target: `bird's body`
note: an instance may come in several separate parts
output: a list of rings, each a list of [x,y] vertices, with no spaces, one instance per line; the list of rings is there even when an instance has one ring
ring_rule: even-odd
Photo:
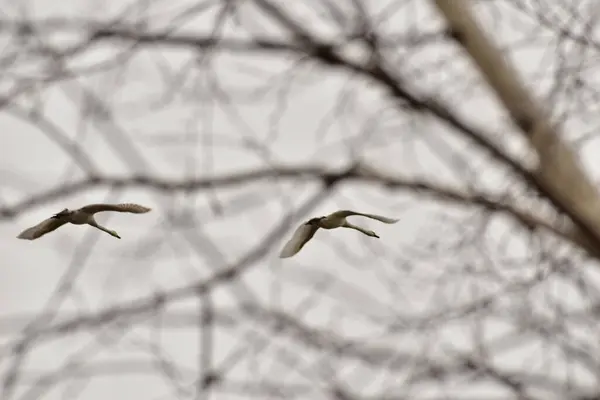
[[[65,209],[57,214],[56,214],[50,218],[57,219],[64,219],[68,222],[72,224],[79,225],[88,224],[95,219],[94,218],[93,214],[86,213],[79,210],[71,210]]]
[[[343,218],[336,218],[332,216],[333,214],[332,215],[320,217],[316,218],[315,224],[316,223],[317,224],[319,228],[326,229],[333,229],[341,227],[343,227],[345,222],[348,222]]]
[[[306,243],[312,238],[319,228],[328,230],[342,227],[347,228],[354,229],[368,236],[378,238],[380,237],[374,232],[352,224],[346,220],[348,216],[361,216],[377,220],[389,224],[397,223],[399,219],[394,219],[372,214],[367,214],[346,210],[341,210],[328,215],[310,219],[299,227],[294,233],[292,237],[284,246],[280,254],[280,258],[287,258],[292,256],[299,252]]]
[[[117,232],[110,230],[98,224],[94,217],[95,213],[107,211],[137,213],[148,213],[151,209],[140,205],[128,203],[122,204],[93,204],[74,210],[64,209],[58,213],[34,226],[27,229],[20,233],[17,237],[21,239],[34,240],[44,235],[57,229],[61,226],[68,223],[76,225],[90,225],[107,233],[116,238],[120,238]]]

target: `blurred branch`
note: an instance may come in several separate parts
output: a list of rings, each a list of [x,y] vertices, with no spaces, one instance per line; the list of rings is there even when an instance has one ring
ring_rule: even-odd
[[[170,180],[146,176],[120,177],[94,177],[63,185],[40,194],[29,197],[10,207],[0,208],[0,220],[12,218],[35,207],[97,187],[129,188],[142,187],[165,192],[183,191],[190,192],[214,188],[248,184],[270,179],[311,180],[318,180],[328,185],[344,181],[353,181],[380,185],[391,189],[411,191],[424,194],[437,200],[467,206],[477,206],[489,212],[499,212],[511,216],[528,229],[542,229],[547,230],[579,246],[586,248],[592,254],[597,254],[583,236],[575,235],[525,210],[484,193],[468,192],[440,184],[419,179],[398,177],[384,174],[366,168],[352,169],[344,171],[333,171],[322,168],[306,166],[307,167],[290,167],[268,168],[241,172],[217,177],[181,180]]]
[[[328,196],[333,186],[328,186],[318,192],[302,204],[296,211],[292,212],[271,230],[258,245],[254,247],[237,261],[215,273],[208,279],[198,280],[190,284],[163,292],[141,297],[135,300],[113,306],[97,312],[92,312],[47,326],[39,327],[34,331],[25,334],[11,343],[2,345],[0,353],[19,353],[25,346],[29,346],[43,339],[48,339],[58,335],[83,329],[91,329],[106,325],[123,323],[130,324],[135,317],[142,318],[149,313],[155,313],[173,302],[207,294],[218,287],[237,278],[271,250],[272,244],[277,242],[288,229],[290,224],[291,220],[310,211]]]
[[[480,382],[486,381],[492,384],[496,384],[513,392],[516,399],[538,399],[539,397],[530,395],[529,391],[532,386],[543,391],[556,394],[560,393],[562,398],[575,398],[572,393],[565,393],[565,387],[558,381],[541,374],[520,371],[517,375],[494,364],[492,360],[479,358],[459,352],[453,349],[447,349],[448,353],[453,355],[451,361],[440,362],[432,365],[433,368],[429,370],[425,369],[419,370],[409,379],[414,382],[421,382],[429,380],[449,380],[460,376],[464,380]]]
[[[190,35],[153,32],[141,32],[137,30],[125,28],[103,28],[96,29],[90,39],[91,42],[112,41],[118,40],[125,41],[132,41],[141,45],[150,44],[167,46],[188,47],[192,46],[198,49],[207,50],[218,48],[241,52],[289,51],[296,52],[301,51],[301,48],[288,41],[281,41],[270,39],[253,38],[252,40],[245,40],[217,37],[210,36],[204,37],[196,35]]]
[[[445,18],[452,36],[465,50],[471,57],[488,83],[511,116],[514,123],[523,133],[537,153],[539,163],[534,173],[534,178],[549,198],[571,217],[574,222],[596,243],[600,243],[600,201],[596,188],[579,165],[577,156],[568,145],[562,141],[558,132],[533,96],[529,94],[517,71],[477,23],[470,9],[470,2],[459,0],[451,2],[443,0],[436,0],[435,5]]]
[[[306,29],[295,21],[275,5],[265,0],[257,0],[257,4],[262,8],[295,36],[295,41],[277,41],[258,39],[242,41],[223,38],[199,37],[195,35],[175,35],[160,33],[145,33],[131,27],[114,27],[89,21],[85,24],[81,22],[73,22],[60,20],[36,21],[37,30],[58,30],[70,27],[77,30],[88,29],[91,42],[111,38],[133,40],[140,42],[186,46],[197,49],[209,49],[217,45],[222,48],[238,51],[250,50],[271,51],[287,51],[306,54],[323,64],[333,67],[341,67],[368,77],[377,82],[387,89],[393,97],[401,101],[400,106],[405,105],[416,111],[428,113],[435,116],[463,134],[491,155],[497,161],[515,171],[529,183],[544,193],[544,187],[540,185],[535,176],[498,146],[488,139],[486,134],[465,121],[436,99],[420,95],[405,87],[404,83],[390,71],[380,64],[371,60],[365,65],[343,57],[339,47],[344,44],[343,40],[336,43],[324,42],[315,37]],[[379,43],[377,47],[382,48],[383,44]],[[366,39],[359,35],[355,38]]]
[[[217,48],[242,52],[284,51],[303,52],[303,46],[289,41],[269,38],[236,39],[224,37],[206,36],[195,34],[173,33],[171,29],[162,31],[145,31],[142,27],[130,24],[80,19],[49,18],[45,19],[23,21],[5,20],[0,20],[0,31],[11,32],[29,31],[44,35],[59,34],[82,34],[86,39],[84,43],[77,46],[77,49],[95,42],[121,41],[134,42],[138,45],[149,45],[185,47],[193,47],[204,50]],[[444,32],[428,31],[418,38],[398,36],[389,36],[378,38],[378,48],[395,48],[399,45],[421,45],[423,40],[433,40],[441,38]],[[342,35],[337,41],[338,45],[357,40],[365,40],[364,32],[359,32]]]
[[[505,93],[516,88],[521,91],[505,98],[515,100],[509,109],[519,113],[518,123],[523,129],[523,123],[527,122],[526,132],[536,128],[534,147],[539,150],[540,146],[547,150],[552,149],[552,157],[546,156],[548,168],[530,171],[497,145],[490,141],[484,133],[453,112],[439,100],[417,94],[383,65],[371,61],[366,65],[346,59],[335,46],[320,41],[305,27],[298,23],[284,10],[268,0],[256,0],[257,4],[295,36],[296,40],[302,44],[305,52],[324,64],[329,66],[346,68],[369,77],[387,88],[392,96],[400,100],[413,110],[430,113],[463,134],[494,157],[494,159],[514,171],[533,187],[548,198],[559,212],[563,212],[571,218],[581,231],[567,234],[581,244],[585,242],[585,246],[590,253],[598,257],[600,253],[595,249],[600,241],[600,204],[597,200],[595,189],[575,163],[574,158],[569,149],[558,140],[557,136],[552,134],[550,125],[542,119],[526,92],[512,83],[505,89],[497,89]],[[437,5],[452,12],[459,25],[471,18],[461,10],[466,3],[457,2],[447,3],[443,1]],[[476,27],[469,31],[469,37],[479,46],[493,46],[483,39],[479,42],[471,37],[484,35]],[[481,62],[494,71],[496,65],[504,66],[502,59],[498,57]],[[493,80],[493,84],[506,84],[511,78],[510,71],[503,71],[504,78]],[[552,164],[552,160],[558,157],[566,160],[560,162],[569,172],[556,168],[559,162]],[[518,111],[525,100],[529,106],[528,110]],[[560,183],[561,179],[554,176],[571,177],[568,182]],[[460,28],[465,27],[452,25],[455,31],[465,34]],[[482,57],[491,57],[488,51],[481,50]],[[563,189],[575,185],[572,191]],[[581,195],[573,196],[574,191]]]

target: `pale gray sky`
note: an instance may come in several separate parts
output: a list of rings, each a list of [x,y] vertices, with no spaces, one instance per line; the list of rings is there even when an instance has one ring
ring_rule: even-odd
[[[566,299],[571,308],[586,303],[570,283],[556,277],[537,284],[534,276],[560,256],[577,264],[576,253],[556,240],[530,235],[503,217],[490,217],[472,207],[466,209],[434,202],[422,192],[398,191],[362,182],[344,183],[317,202],[315,196],[321,189],[317,180],[283,178],[192,192],[161,192],[147,188],[91,188],[23,209],[16,218],[0,219],[0,329],[3,347],[21,338],[23,323],[39,320],[66,276],[58,311],[64,321],[104,311],[110,307],[126,307],[198,282],[250,256],[250,267],[240,279],[211,291],[216,323],[212,337],[197,325],[202,302],[192,292],[160,311],[153,310],[117,326],[87,329],[34,344],[22,364],[11,399],[197,399],[195,381],[209,363],[224,374],[226,381],[215,389],[210,399],[267,398],[262,385],[273,384],[290,391],[278,398],[334,399],[330,392],[335,384],[365,398],[458,398],[515,398],[505,384],[456,380],[451,384],[408,378],[428,358],[453,365],[468,356],[484,357],[481,345],[493,353],[489,359],[510,370],[565,382],[568,375],[577,389],[599,386],[579,362],[572,362],[541,336],[528,337],[527,325],[538,321],[527,313]],[[171,180],[199,179],[257,169],[298,166],[340,169],[358,160],[398,178],[416,178],[464,189],[477,189],[523,199],[522,190],[484,155],[434,118],[402,108],[375,81],[299,58],[288,52],[215,52],[200,60],[192,48],[152,44],[131,49],[132,42],[107,41],[59,63],[63,71],[91,70],[76,78],[45,85],[39,80],[53,63],[35,51],[40,44],[58,51],[83,43],[93,21],[104,24],[125,13],[126,24],[143,23],[150,32],[168,27],[173,35],[207,37],[213,30],[223,1],[28,1],[2,3],[3,60],[15,56],[0,82],[3,97],[28,79],[38,84],[0,110],[0,207],[10,207],[40,193],[81,180],[93,173],[114,178],[139,174]],[[386,64],[397,71],[407,89],[445,101],[450,109],[520,156],[525,146],[461,49],[441,39],[439,20],[427,1],[359,1],[368,7],[387,43]],[[577,139],[595,128],[595,54],[593,45],[577,48],[571,39],[557,46],[557,33],[533,20],[513,2],[478,2],[478,17],[540,97],[551,101],[553,114],[564,119],[569,139]],[[63,209],[100,201],[140,203],[154,208],[148,215],[100,215],[98,219],[122,235],[119,241],[90,227],[66,226],[36,241],[20,241],[15,236],[23,229]],[[395,226],[357,219],[382,237],[377,241],[350,230],[322,231],[295,257],[281,261],[277,255],[283,243],[306,217],[327,214],[341,207],[401,218]],[[302,2],[276,1],[324,39],[341,40],[341,29],[327,15],[326,3],[349,16],[353,1],[314,0]],[[243,3],[236,24],[229,17],[221,34],[242,39],[261,34],[284,41],[279,29],[250,2]],[[592,2],[580,2],[581,18],[565,18],[565,6],[549,5],[544,16],[554,16],[572,31],[600,41],[585,25],[594,22]],[[58,18],[52,32],[18,45],[6,22]],[[304,330],[277,332],[268,311],[286,314],[307,327],[330,332],[315,345]],[[354,340],[371,352],[394,356],[398,360],[365,361],[366,357],[336,354],[327,343]],[[493,310],[464,315],[460,313],[488,295],[501,299]],[[598,143],[592,140],[582,143],[581,157],[594,175]],[[10,353],[0,347],[0,385],[12,369]],[[364,49],[355,44],[340,51],[358,63],[364,62]],[[573,346],[598,350],[592,335],[585,331]],[[431,315],[454,315],[460,315],[417,328],[417,322]],[[530,398],[564,398],[564,391],[536,392]],[[556,71],[556,65],[571,69],[565,80]],[[550,307],[547,323],[559,318],[557,309]],[[574,74],[586,82],[582,89],[571,83]],[[285,230],[285,216],[299,209]],[[597,283],[593,270],[585,279]]]

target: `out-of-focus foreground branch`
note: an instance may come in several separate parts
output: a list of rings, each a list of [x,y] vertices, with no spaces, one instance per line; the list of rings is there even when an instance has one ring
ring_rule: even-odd
[[[63,258],[75,255],[55,292],[62,301],[30,316],[32,329],[9,330],[25,317],[8,306],[0,320],[3,400],[39,398],[64,385],[63,398],[74,398],[96,375],[110,374],[111,363],[94,359],[108,354],[121,357],[129,346],[147,357],[144,361],[121,359],[123,371],[138,369],[168,388],[164,398],[205,398],[238,382],[238,397],[373,399],[459,398],[482,382],[509,399],[583,398],[598,391],[597,322],[600,294],[596,265],[600,255],[600,224],[597,195],[559,129],[553,127],[497,47],[476,22],[466,1],[314,1],[309,6],[284,0],[194,1],[182,6],[161,1],[101,22],[87,17],[37,19],[1,17],[0,32],[11,45],[0,58],[3,71],[0,116],[31,129],[29,142],[6,142],[14,184],[1,185],[0,221],[6,222],[8,251],[22,252],[7,275],[27,270],[23,285],[35,292],[63,267]],[[140,234],[121,241],[81,239],[72,230],[32,243],[13,238],[27,212],[44,207],[74,207],[74,198],[103,190],[146,198],[155,212],[131,221]],[[297,258],[278,260],[274,248],[323,201],[327,208],[351,208],[370,213],[401,213],[399,224],[383,226],[380,241],[349,230],[321,231]],[[592,33],[563,34],[567,27],[546,24],[544,33],[527,32],[527,44],[537,35],[577,41]],[[536,8],[528,17],[544,10],[540,2],[476,2],[487,10]],[[55,343],[65,344],[65,360],[45,364],[34,359]],[[206,219],[178,211],[202,210],[214,199],[230,204]],[[28,184],[20,177],[46,174],[56,183]],[[38,148],[31,143],[43,135],[58,147]],[[491,91],[502,101],[476,109]],[[60,261],[41,259],[56,246]],[[317,188],[317,194],[305,202],[307,187]],[[479,70],[464,61],[465,50]],[[30,273],[49,275],[35,282]],[[513,124],[504,124],[507,109]],[[535,168],[527,157],[538,156]],[[175,329],[183,336],[166,337]]]
[[[486,80],[511,116],[514,123],[522,132],[536,152],[539,161],[534,173],[535,178],[553,201],[573,219],[579,228],[584,230],[592,241],[600,245],[600,197],[597,189],[581,168],[574,152],[561,138],[558,128],[554,126],[539,104],[530,94],[521,80],[519,74],[475,20],[471,10],[472,4],[467,0],[448,1],[442,0],[435,0],[435,4],[447,21],[451,35],[467,52],[483,74]]]
[[[252,171],[244,171],[219,177],[177,181],[144,176],[122,178],[118,177],[95,177],[64,185],[27,198],[13,206],[0,208],[0,218],[9,219],[33,208],[97,187],[130,188],[141,187],[164,192],[193,192],[202,190],[249,184],[271,179],[309,180],[318,181],[328,185],[345,181],[354,181],[373,184],[396,190],[402,190],[424,195],[437,200],[460,206],[477,206],[489,212],[498,212],[503,213],[515,219],[527,229],[540,229],[549,231],[575,244],[587,249],[595,256],[595,252],[584,237],[569,232],[564,225],[549,222],[542,216],[537,216],[532,212],[489,194],[463,190],[446,186],[442,184],[411,178],[402,178],[380,173],[369,167],[355,168],[340,172],[310,166],[306,167],[289,167],[271,168]]]

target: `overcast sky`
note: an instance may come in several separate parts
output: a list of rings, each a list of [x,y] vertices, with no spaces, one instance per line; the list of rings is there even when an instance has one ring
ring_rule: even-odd
[[[399,370],[380,365],[367,368],[349,360],[323,354],[298,340],[267,334],[268,319],[241,306],[287,313],[300,321],[373,346],[392,344],[402,354],[437,354],[455,347],[469,348],[473,324],[444,326],[426,333],[385,332],[393,322],[467,304],[482,293],[500,288],[500,275],[525,282],[536,273],[530,254],[531,239],[501,218],[489,220],[476,212],[437,204],[421,194],[390,190],[375,184],[344,183],[323,196],[319,181],[283,179],[183,193],[144,189],[93,188],[27,208],[15,218],[0,219],[0,331],[6,344],[19,338],[24,324],[40,319],[50,301],[67,319],[130,303],[207,278],[253,254],[250,266],[240,279],[215,290],[211,298],[217,317],[213,337],[197,326],[205,299],[190,295],[162,310],[145,314],[142,319],[109,329],[98,328],[37,343],[23,364],[13,398],[150,399],[195,398],[195,380],[209,363],[232,380],[272,381],[291,387],[297,383],[302,398],[327,398],[325,387],[335,381],[366,395],[392,393],[404,383]],[[283,166],[343,168],[358,160],[395,176],[425,179],[462,188],[479,188],[502,193],[512,189],[504,171],[494,170],[486,159],[436,120],[403,109],[372,81],[282,52],[225,52],[201,56],[189,49],[154,45],[131,48],[131,42],[113,42],[80,53],[61,65],[62,70],[79,71],[100,64],[102,68],[21,94],[0,112],[0,205],[9,207],[42,192],[97,174],[110,177],[146,175],[163,179],[184,180]],[[394,57],[386,60],[405,76],[407,87],[443,100],[458,114],[500,138],[518,154],[523,143],[502,135],[512,128],[462,52],[434,35],[440,25],[427,1],[377,1],[378,30],[392,41]],[[2,21],[59,18],[69,27],[69,34],[44,36],[19,44],[8,34],[2,39],[5,54],[17,57],[0,80],[3,96],[26,76],[36,82],[52,64],[35,53],[35,45],[61,49],[84,41],[80,21],[108,21],[124,14],[126,23],[144,22],[149,30],[170,27],[173,34],[209,36],[219,18],[217,8],[204,10],[193,1],[75,1],[3,1]],[[554,67],[560,58],[570,59],[591,88],[594,84],[589,71],[593,57],[574,47],[555,45],[553,36],[508,3],[480,6],[478,16],[499,44],[515,51],[509,55],[536,93],[546,96],[557,80]],[[88,226],[66,226],[33,242],[15,239],[19,232],[59,211],[97,202],[133,202],[152,207],[151,214],[102,214],[96,219],[121,235],[121,241]],[[281,261],[276,254],[301,221],[342,208],[400,218],[394,226],[356,218],[355,222],[376,231],[381,239],[372,239],[351,230],[321,231],[297,256]],[[559,90],[553,115],[562,116],[574,140],[594,129],[593,109],[572,109],[586,99]],[[228,18],[221,35],[242,38],[258,33],[283,38],[271,21],[247,5],[240,12],[241,29]],[[301,4],[280,1],[323,38],[340,38],[340,29],[322,14],[322,1],[312,0]],[[514,327],[492,317],[481,322],[484,335],[500,335]],[[226,384],[212,398],[246,398],[252,392]],[[592,175],[597,144],[591,139],[580,147]],[[343,51],[360,61],[365,54],[360,47],[347,46]],[[3,352],[2,380],[12,364]],[[440,389],[416,387],[412,397]],[[347,13],[352,1],[339,1],[338,8]],[[565,20],[577,32],[582,21]],[[511,271],[511,263],[529,267]],[[525,346],[520,355],[536,353]]]

